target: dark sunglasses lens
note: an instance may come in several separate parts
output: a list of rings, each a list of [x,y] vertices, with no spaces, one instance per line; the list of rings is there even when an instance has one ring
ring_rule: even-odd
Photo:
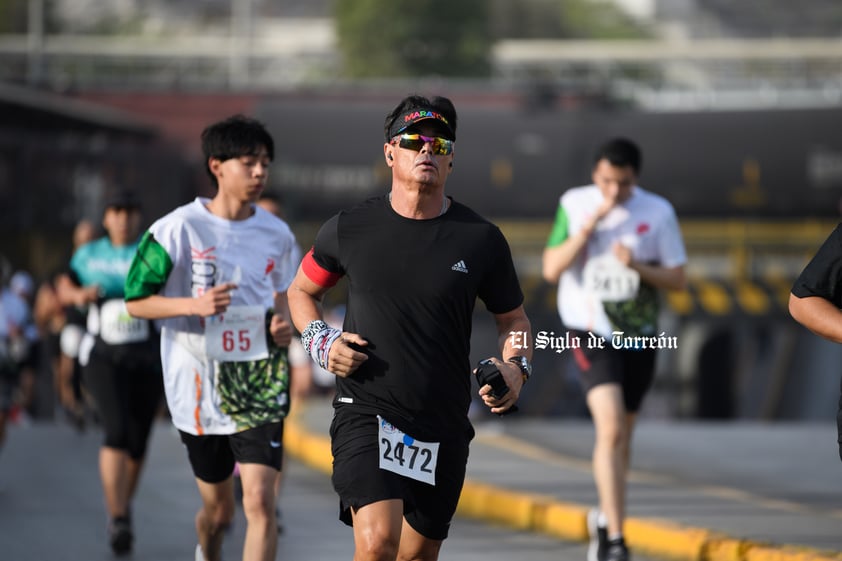
[[[437,155],[449,155],[452,151],[452,141],[443,138],[435,137],[426,137],[416,134],[405,134],[400,137],[399,147],[416,151],[420,151],[426,142],[432,142],[433,153]]]
[[[399,144],[401,148],[409,149],[415,151],[419,151],[423,148],[424,144],[424,140],[416,135],[405,135],[401,137]]]
[[[435,154],[440,155],[449,155],[452,151],[452,141],[442,138],[436,138],[433,144],[433,149]]]

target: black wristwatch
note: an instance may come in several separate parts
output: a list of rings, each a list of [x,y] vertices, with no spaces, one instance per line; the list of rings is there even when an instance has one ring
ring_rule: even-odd
[[[512,356],[506,360],[516,365],[521,370],[523,377],[524,384],[530,377],[532,373],[532,366],[530,362],[526,357],[522,356]]]

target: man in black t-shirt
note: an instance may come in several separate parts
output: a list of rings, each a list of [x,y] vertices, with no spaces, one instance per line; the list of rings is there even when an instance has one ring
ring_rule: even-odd
[[[789,298],[789,311],[794,319],[818,335],[837,343],[842,343],[842,278],[842,223],[829,236],[795,282]],[[839,453],[842,460],[842,396],[841,394],[837,418]]]
[[[453,166],[456,112],[449,99],[408,96],[385,118],[384,158],[392,173],[391,191],[334,216],[322,226],[288,293],[293,322],[302,333],[302,344],[315,361],[338,376],[331,435],[334,460],[333,484],[340,498],[340,519],[353,526],[357,559],[409,558],[434,561],[447,534],[464,480],[469,443],[474,433],[467,416],[471,398],[469,351],[472,315],[477,296],[495,317],[502,359],[491,358],[509,388],[505,395],[493,396],[489,384],[480,388],[480,396],[493,413],[504,413],[514,405],[531,370],[531,327],[522,306],[523,297],[506,240],[497,227],[443,193]],[[348,302],[343,331],[330,328],[322,321],[321,298],[344,275],[348,280]]]

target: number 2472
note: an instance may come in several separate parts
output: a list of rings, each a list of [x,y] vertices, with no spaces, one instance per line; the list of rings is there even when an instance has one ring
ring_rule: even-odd
[[[414,445],[406,446],[402,443],[398,443],[392,448],[390,441],[383,437],[382,442],[385,446],[383,453],[383,458],[388,461],[397,462],[403,467],[405,462],[409,462],[409,469],[415,469],[415,464],[419,451],[422,458],[422,464],[418,469],[422,472],[432,473],[432,470],[427,467],[432,459],[432,453],[427,449],[420,449]],[[409,457],[405,458],[405,451],[410,452]]]

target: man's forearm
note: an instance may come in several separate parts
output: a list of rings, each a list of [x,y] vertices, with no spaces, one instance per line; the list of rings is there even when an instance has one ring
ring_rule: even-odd
[[[629,266],[640,274],[641,280],[657,288],[669,290],[682,290],[686,288],[687,281],[684,267],[679,267],[669,268],[636,262],[632,262]]]
[[[545,248],[542,257],[542,276],[548,282],[553,284],[557,283],[562,272],[568,268],[587,244],[588,240],[595,229],[598,222],[598,218],[594,217],[577,232],[569,237],[557,246]]]
[[[290,315],[293,323],[299,332],[303,332],[309,323],[315,320],[319,320],[323,318],[323,314],[320,300],[314,296],[302,290],[292,287],[287,294]]]
[[[789,312],[795,320],[814,333],[824,338],[837,343],[842,343],[842,311],[829,301],[821,297],[813,296],[800,298],[790,293],[789,304]]]
[[[501,358],[505,360],[510,357],[515,356],[524,356],[531,360],[533,344],[530,321],[521,307],[517,313],[507,314],[503,316],[497,316],[498,343],[501,353]]]
[[[134,317],[145,319],[163,319],[181,316],[186,316],[195,315],[194,310],[195,299],[189,297],[175,298],[165,297],[158,295],[154,295],[144,298],[126,302],[127,311]]]

